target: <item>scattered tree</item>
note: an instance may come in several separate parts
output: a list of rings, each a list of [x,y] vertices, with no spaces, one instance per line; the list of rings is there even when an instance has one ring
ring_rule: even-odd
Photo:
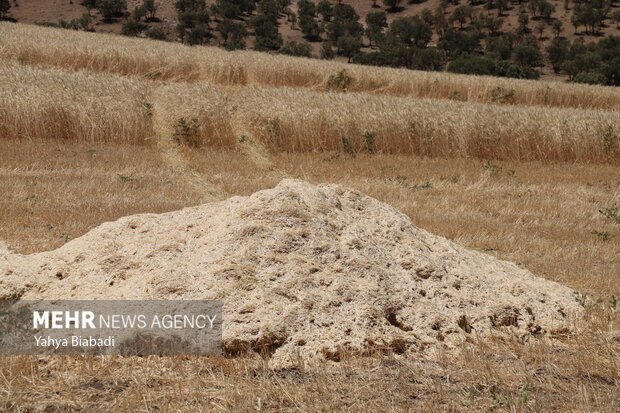
[[[100,12],[103,17],[105,21],[111,21],[115,16],[119,16],[127,9],[127,5],[126,0],[96,0],[96,9]]]
[[[287,55],[302,57],[311,57],[311,47],[309,43],[301,42],[290,41],[280,48],[279,53]]]
[[[277,22],[272,17],[264,15],[260,15],[253,18],[250,23],[254,30],[256,37],[254,47],[254,49],[261,51],[278,50],[282,45],[283,41],[278,29]]]
[[[146,33],[147,37],[154,40],[160,40],[164,41],[167,40],[167,36],[165,31],[160,27],[153,27],[146,31]]]
[[[11,7],[10,0],[0,0],[0,18],[5,18],[7,15]]]
[[[366,15],[366,35],[369,40],[370,45],[372,48],[373,42],[376,44],[380,42],[383,34],[383,30],[388,26],[387,19],[385,12],[371,12]]]
[[[399,10],[399,7],[402,2],[402,0],[383,0],[384,5],[388,6],[388,10],[391,12],[395,12]]]

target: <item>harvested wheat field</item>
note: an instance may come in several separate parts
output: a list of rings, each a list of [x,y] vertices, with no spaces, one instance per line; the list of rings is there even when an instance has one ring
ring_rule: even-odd
[[[0,407],[8,411],[504,411],[617,411],[620,407],[620,211],[620,124],[617,89],[373,68],[165,43],[0,23],[0,295],[6,299],[223,299],[224,306],[222,356],[1,356]],[[353,81],[349,87],[326,90],[330,77],[344,68]]]

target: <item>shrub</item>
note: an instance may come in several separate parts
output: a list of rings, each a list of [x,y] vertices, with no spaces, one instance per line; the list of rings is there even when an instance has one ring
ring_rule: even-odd
[[[112,18],[121,14],[127,9],[127,4],[126,0],[97,0],[95,4],[97,9],[103,16],[104,20],[108,21],[112,20]]]
[[[140,22],[133,20],[132,20],[122,26],[121,33],[126,36],[137,36],[148,28],[147,27],[146,25]]]
[[[500,61],[483,57],[462,57],[455,60],[449,64],[447,70],[454,73],[485,75],[525,79],[537,79],[539,76],[538,72],[530,68],[521,66],[507,61]]]
[[[311,57],[311,48],[310,44],[303,42],[290,41],[283,46],[279,51],[279,53],[287,55],[303,57]]]
[[[326,90],[331,91],[347,91],[349,87],[350,87],[354,80],[347,72],[347,71],[343,69],[335,75],[331,75],[328,80],[326,87]]]
[[[597,85],[602,85],[606,84],[606,77],[601,73],[597,71],[587,71],[579,73],[575,76],[573,81],[577,83],[582,83],[594,85],[599,84]]]
[[[151,39],[158,40],[167,40],[167,36],[165,32],[162,28],[158,27],[151,27],[146,33],[147,37]]]

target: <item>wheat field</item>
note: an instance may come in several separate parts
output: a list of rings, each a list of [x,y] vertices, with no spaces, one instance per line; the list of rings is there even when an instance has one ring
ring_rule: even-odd
[[[352,80],[346,90],[356,92],[488,103],[618,110],[620,106],[620,91],[607,87],[476,76],[352,65],[335,62],[273,55],[249,51],[228,52],[214,47],[191,47],[173,43],[80,32],[0,22],[0,58],[28,64],[60,67],[143,77],[149,79],[177,81],[205,81],[225,85],[258,85],[280,87],[287,86],[322,91],[328,86],[330,78],[345,70]]]
[[[614,412],[620,410],[620,319],[617,302],[620,295],[620,158],[620,96],[617,89],[350,66],[336,63],[216,49],[0,23],[0,239],[16,252],[30,253],[59,247],[105,221],[136,213],[170,211],[272,187],[284,177],[295,177],[315,183],[339,183],[362,191],[403,211],[418,226],[471,248],[518,263],[540,276],[570,286],[585,308],[580,333],[555,340],[475,339],[458,354],[437,353],[427,360],[402,360],[392,356],[346,357],[338,364],[303,365],[283,371],[271,370],[258,354],[229,357],[0,357],[0,409],[8,411],[383,411]],[[347,90],[325,91],[329,78],[343,69],[355,80]]]
[[[472,157],[486,159],[596,162],[620,164],[620,111],[498,105],[435,99],[416,99],[360,93],[315,92],[303,89],[254,86],[222,86],[206,83],[161,83],[116,75],[79,72],[7,63],[0,70],[0,82],[10,85],[0,91],[1,136],[7,137],[71,139],[86,142],[108,141],[149,144],[161,139],[185,139],[195,146],[234,147],[239,140],[253,139],[270,150],[292,152],[336,151],[344,149],[353,154],[364,151],[437,157]]]

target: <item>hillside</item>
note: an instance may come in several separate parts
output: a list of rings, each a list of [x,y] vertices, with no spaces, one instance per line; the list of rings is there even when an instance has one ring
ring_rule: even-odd
[[[379,1],[339,1],[338,6],[351,5],[357,14],[352,20],[344,20],[344,26],[355,20],[363,25],[351,32],[352,38],[335,37],[329,27],[337,18],[328,19],[316,7],[306,33],[301,31],[303,16],[296,1],[282,1],[244,2],[252,5],[229,19],[222,8],[213,8],[227,2],[206,0],[204,12],[209,20],[189,21],[184,42],[225,46],[229,48],[246,47],[292,54],[328,57],[345,62],[351,60],[366,64],[395,66],[426,70],[448,70],[456,72],[514,77],[539,77],[549,80],[577,80],[581,82],[617,84],[620,70],[620,43],[613,42],[597,55],[579,45],[570,47],[575,41],[593,44],[609,37],[619,35],[620,5],[614,0],[599,0],[588,2],[549,0],[531,0],[527,2],[515,2],[503,0],[475,1],[453,0],[401,1],[397,8],[392,9]],[[163,38],[172,41],[180,41],[178,13],[174,0],[155,0],[155,18],[134,16],[134,10],[142,5],[142,0],[128,0],[120,12],[106,20],[96,8],[90,10],[78,1],[36,0],[26,2],[11,1],[8,17],[22,23],[56,25],[99,32]],[[254,17],[268,13],[260,4],[277,4],[277,27],[281,39],[270,38],[257,46],[256,29],[251,23]],[[380,27],[380,36],[395,34],[400,39],[405,32],[412,37],[395,46],[389,38],[371,41],[367,15],[385,11],[386,27]],[[222,32],[221,22],[238,23],[232,28],[241,30],[242,43],[226,40],[222,36],[235,36],[234,31]],[[422,25],[393,27],[394,20],[419,17]],[[93,17],[90,21],[79,20],[86,13]],[[528,22],[521,26],[522,15],[527,15]],[[581,16],[576,28],[573,23],[575,16]],[[508,62],[513,66],[498,66],[498,62]],[[484,56],[486,60],[471,60],[475,56]],[[196,8],[201,2],[187,2]],[[324,53],[328,43],[332,52]],[[423,40],[419,41],[416,33],[421,33]],[[555,50],[547,51],[553,43]]]
[[[219,290],[226,302],[225,322],[248,325],[245,341],[233,340],[220,356],[142,357],[0,356],[0,405],[3,411],[201,411],[510,412],[618,411],[620,374],[620,277],[620,87],[553,82],[379,67],[242,50],[227,51],[213,45],[193,45],[0,21],[0,297],[93,297],[205,298]],[[326,360],[309,361],[300,357],[300,349],[320,350]],[[559,323],[568,307],[581,313],[564,328]],[[562,303],[549,295],[561,283]],[[287,352],[289,368],[274,368]],[[204,264],[218,262],[210,274]]]

